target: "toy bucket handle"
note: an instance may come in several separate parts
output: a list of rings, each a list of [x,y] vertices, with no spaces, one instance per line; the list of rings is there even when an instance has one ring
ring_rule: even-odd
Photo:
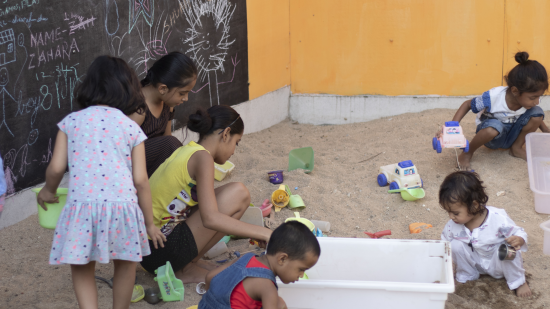
[[[287,193],[290,195],[288,196],[292,196],[292,194],[290,188],[289,189],[288,185],[285,185]]]

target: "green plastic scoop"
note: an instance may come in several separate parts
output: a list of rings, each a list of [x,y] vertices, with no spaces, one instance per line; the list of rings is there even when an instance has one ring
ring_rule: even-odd
[[[416,188],[412,189],[402,188],[403,189],[399,189],[389,190],[388,193],[393,193],[400,192],[403,199],[409,201],[414,201],[425,197],[425,191],[421,188]]]

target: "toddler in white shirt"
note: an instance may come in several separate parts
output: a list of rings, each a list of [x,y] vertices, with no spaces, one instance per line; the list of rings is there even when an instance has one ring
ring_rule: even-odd
[[[461,283],[478,279],[481,274],[486,274],[498,279],[504,277],[510,289],[516,291],[516,296],[525,297],[531,296],[531,291],[526,281],[521,252],[527,251],[527,235],[523,228],[517,226],[508,216],[505,210],[486,205],[488,197],[477,174],[472,172],[458,171],[447,176],[440,187],[439,196],[439,201],[442,208],[447,211],[451,220],[446,225],[441,236],[442,240],[451,241],[452,259],[456,264],[456,280]],[[500,260],[498,256],[498,247],[506,242],[517,250],[515,260]]]

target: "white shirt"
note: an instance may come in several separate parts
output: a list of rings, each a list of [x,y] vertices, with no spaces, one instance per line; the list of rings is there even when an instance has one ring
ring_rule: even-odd
[[[485,221],[481,226],[470,231],[464,224],[458,224],[451,220],[446,225],[441,235],[441,240],[451,241],[454,239],[471,245],[478,254],[481,259],[480,264],[487,269],[491,265],[490,261],[498,247],[505,242],[505,238],[512,236],[519,236],[525,240],[525,244],[522,246],[521,251],[527,251],[527,235],[523,228],[516,226],[514,222],[508,216],[504,209],[495,208],[491,206],[487,206],[488,213]]]
[[[471,100],[471,109],[473,113],[477,113],[476,126],[486,119],[496,119],[504,123],[515,123],[520,116],[526,112],[526,108],[522,107],[516,111],[514,111],[509,109],[505,99],[508,86],[499,86],[485,92],[480,96]]]

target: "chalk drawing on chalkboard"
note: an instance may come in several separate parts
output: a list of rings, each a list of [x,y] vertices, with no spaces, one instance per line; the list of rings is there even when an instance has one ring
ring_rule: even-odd
[[[32,145],[37,141],[39,134],[39,133],[38,129],[34,129],[29,133],[28,140],[28,145]]]
[[[13,29],[8,29],[0,32],[0,67],[7,64],[16,61],[15,39]]]
[[[128,62],[135,67],[136,72],[139,76],[147,74],[148,68],[147,64],[149,60],[155,61],[168,53],[166,45],[171,33],[171,31],[167,33],[163,32],[161,28],[162,24],[162,19],[164,12],[162,12],[155,24],[154,28],[150,28],[150,31],[140,31],[140,27],[136,28],[139,34],[140,42],[142,43],[143,49],[139,50]],[[143,68],[139,67],[143,66]]]
[[[105,28],[108,35],[113,35],[118,31],[119,27],[119,19],[118,6],[116,2],[116,0],[106,0],[105,24]],[[112,26],[110,26],[109,20],[113,19],[116,21],[116,25],[114,22]],[[108,29],[113,26],[113,29]],[[113,9],[114,6],[114,11]],[[115,16],[116,13],[116,18]]]
[[[17,103],[17,102],[6,89],[5,87],[8,83],[9,82],[8,71],[6,67],[2,67],[1,69],[0,67],[0,83],[1,89],[0,91],[1,95],[2,115],[2,121],[0,124],[0,130],[5,124],[5,126],[8,131],[12,136],[13,137],[14,135],[10,129],[9,128],[6,122],[6,113],[5,115],[6,107],[6,101],[5,94],[7,94],[11,99]]]
[[[154,16],[154,0],[129,0],[130,5],[129,14],[129,28],[128,33],[130,33],[135,25],[140,15],[141,15],[150,27],[152,27]]]
[[[211,107],[214,103],[220,104],[218,89],[218,71],[225,72],[224,65],[229,47],[235,42],[235,39],[230,40],[229,31],[230,29],[229,24],[237,5],[232,4],[227,0],[194,0],[184,1],[180,0],[180,5],[184,6],[184,11],[189,27],[185,33],[189,36],[182,41],[191,47],[186,51],[192,53],[192,57],[199,68],[198,79],[202,81],[208,81]]]

